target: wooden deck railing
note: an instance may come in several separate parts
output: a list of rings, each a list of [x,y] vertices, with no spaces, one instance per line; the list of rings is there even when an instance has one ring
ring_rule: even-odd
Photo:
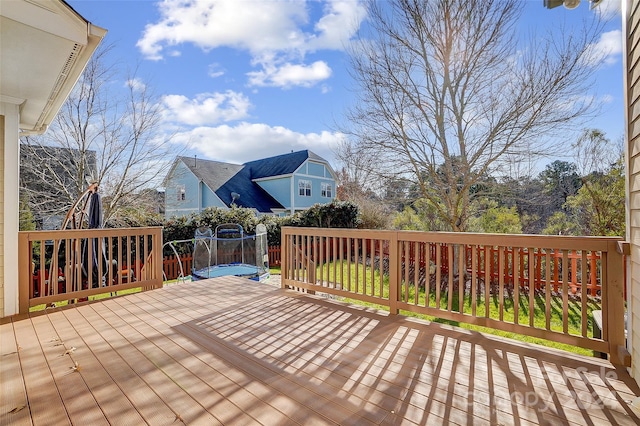
[[[162,287],[162,227],[147,228],[99,229],[52,231],[31,231],[19,233],[19,305],[20,313],[28,312],[29,308],[41,304],[48,304],[66,300],[80,300],[96,294],[110,293],[132,288],[140,287],[144,290]]]
[[[403,310],[449,320],[473,324],[568,344],[610,354],[611,361],[616,364],[630,363],[625,347],[623,242],[617,237],[570,237],[457,233],[330,229],[282,227],[282,286],[316,292],[322,292],[386,306],[393,315]],[[603,320],[602,338],[594,338],[592,332],[591,310],[602,310]]]

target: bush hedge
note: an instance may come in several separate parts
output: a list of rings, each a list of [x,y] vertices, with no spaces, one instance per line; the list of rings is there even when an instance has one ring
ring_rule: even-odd
[[[206,208],[199,214],[193,214],[186,216],[174,217],[164,222],[164,242],[173,241],[188,240],[193,238],[196,228],[201,227],[207,227],[213,230],[220,224],[229,223],[239,223],[247,234],[254,234],[257,224],[263,224],[267,227],[268,241],[269,246],[280,246],[281,232],[281,226],[336,228],[356,228],[360,222],[359,207],[350,201],[334,201],[327,204],[317,204],[306,210],[290,216],[282,217],[265,215],[257,217],[252,209],[234,207],[230,209],[212,208]]]

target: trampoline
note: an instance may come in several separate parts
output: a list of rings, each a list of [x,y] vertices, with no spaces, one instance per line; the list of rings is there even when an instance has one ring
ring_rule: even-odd
[[[241,225],[237,224],[223,224],[216,227],[215,233],[208,228],[200,228],[196,230],[194,238],[193,256],[192,279],[197,280],[226,276],[237,276],[259,281],[263,281],[269,278],[267,232],[263,223],[256,226],[256,235],[246,235]]]
[[[258,267],[254,265],[242,264],[222,264],[218,265],[213,265],[206,268],[197,270],[192,272],[192,276],[196,279],[212,278],[231,275],[241,277],[247,277],[247,278],[259,280],[260,276],[258,272]]]

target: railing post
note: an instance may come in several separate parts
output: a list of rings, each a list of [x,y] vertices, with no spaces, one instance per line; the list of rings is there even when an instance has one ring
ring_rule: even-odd
[[[624,315],[624,266],[622,255],[617,250],[617,242],[613,241],[608,244],[606,256],[606,289],[603,293],[606,295],[607,323],[607,327],[606,334],[609,345],[609,358],[611,363],[617,365],[623,365],[630,364],[630,359],[627,359],[626,350]]]
[[[401,281],[400,276],[401,273],[400,268],[401,262],[399,258],[400,254],[398,243],[399,239],[398,232],[391,232],[389,239],[389,302],[390,314],[397,315],[399,311],[397,306],[399,294],[398,288]],[[381,252],[380,261],[382,264],[382,254]],[[417,289],[417,282],[416,287]]]
[[[281,228],[281,233],[281,288],[284,289],[286,288],[285,281],[288,278],[287,273],[289,265],[289,252],[290,250],[288,242],[288,237],[285,228]]]
[[[153,245],[153,262],[152,266],[154,270],[154,277],[157,283],[154,288],[163,288],[163,255],[162,251],[163,241],[163,229],[159,228],[155,234],[154,232]]]
[[[29,300],[31,296],[30,291],[30,282],[32,279],[31,256],[30,249],[29,234],[25,232],[18,235],[18,296],[19,304],[18,306],[20,314],[26,314],[29,310]]]

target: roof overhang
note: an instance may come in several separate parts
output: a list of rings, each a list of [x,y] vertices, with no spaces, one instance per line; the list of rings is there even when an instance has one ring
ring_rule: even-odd
[[[20,121],[19,126],[23,134],[44,133],[69,95],[95,50],[105,35],[107,30],[91,24],[62,0],[2,0],[0,4],[0,102],[20,105]]]

